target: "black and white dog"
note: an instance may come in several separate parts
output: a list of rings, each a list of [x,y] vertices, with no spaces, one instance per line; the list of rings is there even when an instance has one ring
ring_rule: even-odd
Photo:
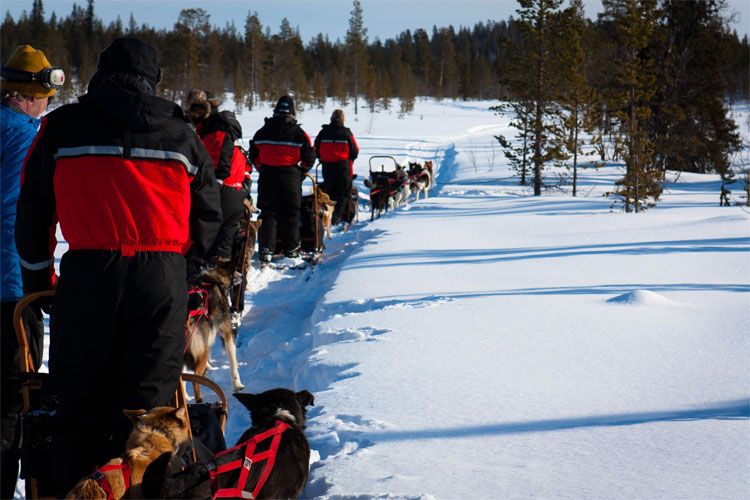
[[[306,484],[309,470],[310,449],[303,431],[306,423],[306,407],[314,404],[314,396],[308,391],[293,392],[282,387],[257,394],[235,393],[235,397],[249,410],[252,418],[252,426],[243,433],[236,446],[215,455],[209,464],[193,464],[181,471],[171,456],[166,454],[155,461],[144,476],[144,494],[149,498],[165,498],[202,499],[211,498],[214,493],[231,493],[232,498],[297,498]]]
[[[428,161],[424,166],[415,162],[409,162],[410,191],[415,195],[415,201],[419,201],[420,193],[424,193],[425,199],[429,198],[429,191],[432,187],[433,182],[431,169],[432,165],[432,162]]]

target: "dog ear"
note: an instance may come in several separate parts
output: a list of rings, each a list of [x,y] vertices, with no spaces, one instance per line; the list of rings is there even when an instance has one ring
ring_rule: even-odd
[[[146,410],[142,409],[137,409],[139,410],[123,410],[124,414],[129,418],[133,425],[134,425],[138,422],[139,418],[148,413]]]
[[[247,393],[238,393],[233,394],[236,399],[245,406],[248,410],[252,411],[255,406],[257,396],[255,394]]]
[[[306,390],[303,390],[296,393],[297,400],[303,407],[310,406],[310,405],[314,406],[314,398],[313,394]]]
[[[180,407],[176,409],[174,414],[178,419],[183,420],[186,418],[186,412],[185,407],[180,406],[182,407]]]

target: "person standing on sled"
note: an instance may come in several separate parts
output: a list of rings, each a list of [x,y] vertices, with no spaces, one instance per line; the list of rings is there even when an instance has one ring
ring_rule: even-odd
[[[203,256],[212,245],[221,223],[220,197],[211,159],[176,103],[154,96],[161,74],[156,49],[136,38],[117,38],[98,56],[97,69],[80,101],[58,108],[43,119],[41,129],[25,163],[16,224],[16,242],[21,259],[24,291],[28,293],[51,288],[54,269],[55,226],[58,220],[69,249],[62,257],[51,319],[50,376],[61,404],[53,440],[57,498],[62,498],[78,480],[90,473],[94,467],[123,452],[131,426],[122,409],[145,409],[169,405],[177,389],[182,368],[187,314],[186,251]]]
[[[188,115],[196,130],[213,161],[217,181],[221,186],[221,208],[224,220],[209,255],[220,261],[226,262],[232,259],[232,249],[235,236],[239,228],[244,210],[244,201],[250,194],[252,168],[239,146],[233,144],[242,137],[242,129],[234,114],[229,111],[218,111],[219,101],[210,96],[204,91],[195,89],[190,91],[188,98]]]
[[[251,143],[249,157],[259,172],[258,189],[258,207],[262,210],[259,218],[263,220],[259,233],[259,249],[261,264],[270,263],[275,250],[277,234],[277,223],[280,227],[278,232],[284,243],[283,251],[286,258],[299,260],[300,242],[300,216],[302,197],[302,175],[311,169],[315,161],[315,155],[309,136],[296,121],[295,105],[292,97],[285,95],[278,100],[272,118],[266,118],[264,126],[256,132]]]
[[[37,133],[40,123],[39,117],[46,110],[49,100],[64,83],[65,76],[61,68],[52,68],[44,53],[28,45],[17,47],[7,63],[1,67],[0,142],[1,171],[0,188],[2,195],[2,235],[0,239],[0,298],[2,307],[0,311],[1,363],[1,419],[0,498],[12,498],[15,492],[20,454],[21,429],[19,416],[22,410],[20,352],[13,322],[13,316],[17,303],[23,296],[20,259],[15,246],[14,233],[16,206],[19,194],[23,161]],[[41,366],[44,330],[41,313],[38,304],[24,309],[22,316],[36,370]]]
[[[332,224],[339,224],[349,201],[351,190],[353,174],[353,163],[359,152],[359,147],[350,129],[344,126],[345,117],[342,109],[336,109],[333,113],[329,124],[323,125],[315,140],[315,151],[323,166],[323,189],[332,199],[336,203],[332,217]]]

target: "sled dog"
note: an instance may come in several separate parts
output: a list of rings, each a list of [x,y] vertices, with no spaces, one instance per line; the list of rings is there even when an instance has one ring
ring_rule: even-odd
[[[391,199],[391,208],[396,208],[401,206],[407,204],[410,193],[408,175],[404,168],[397,164],[395,172],[396,184],[396,189],[395,193]]]
[[[143,410],[125,410],[126,414],[133,423],[133,429],[130,434],[126,446],[126,451],[121,457],[113,459],[97,469],[92,475],[83,479],[67,494],[66,499],[89,499],[104,500],[108,498],[107,487],[111,492],[111,498],[116,500],[125,497],[142,498],[141,485],[144,474],[148,466],[161,456],[178,457],[189,445],[189,438],[187,414],[185,408],[157,407],[149,411]]]
[[[415,201],[419,201],[420,193],[424,192],[425,199],[429,198],[429,189],[431,189],[432,185],[431,162],[427,162],[425,166],[415,163],[409,162],[410,190],[415,196]]]
[[[331,239],[331,228],[333,212],[336,202],[332,201],[329,196],[321,187],[316,185],[315,188],[315,194],[320,213],[322,214],[321,221],[329,240]]]
[[[174,471],[176,461],[166,454],[155,462],[144,479],[144,492],[148,498],[209,498],[229,489],[240,488],[244,491],[242,498],[298,498],[308,478],[310,449],[303,432],[306,424],[306,406],[315,404],[313,395],[305,390],[296,393],[287,389],[277,388],[257,394],[236,393],[235,397],[250,411],[253,425],[242,434],[236,446],[214,456],[209,465],[193,464],[181,471]],[[244,466],[250,468],[243,485],[241,471]],[[255,457],[255,444],[263,455]],[[265,456],[265,450],[271,450],[272,459]],[[215,488],[212,492],[212,474]],[[260,478],[267,476],[265,482]],[[267,472],[266,467],[273,467]]]
[[[214,261],[213,265],[202,269],[198,275],[190,281],[188,304],[189,315],[186,330],[188,344],[184,358],[186,367],[193,370],[195,374],[203,376],[207,369],[212,348],[218,336],[222,338],[229,363],[233,392],[241,391],[244,387],[240,379],[236,350],[235,335],[231,323],[231,309],[228,296],[234,279],[236,264],[233,260],[226,262]],[[200,384],[194,384],[194,395],[197,402],[202,401]]]

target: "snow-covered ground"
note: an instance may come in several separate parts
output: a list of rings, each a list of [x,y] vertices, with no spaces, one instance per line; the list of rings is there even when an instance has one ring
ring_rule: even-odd
[[[356,120],[350,104],[346,117],[363,151],[355,165],[364,199],[369,156],[380,155],[435,161],[438,182],[430,197],[370,222],[363,203],[360,223],[328,242],[323,264],[303,271],[253,270],[246,298],[249,306],[240,330],[238,353],[246,391],[256,392],[279,386],[313,391],[316,405],[310,408],[307,433],[315,457],[304,497],[491,498],[519,497],[632,498],[748,498],[750,491],[750,209],[719,206],[718,176],[685,174],[667,185],[659,205],[641,214],[627,214],[611,209],[611,200],[602,196],[622,174],[621,164],[580,171],[579,197],[557,190],[536,198],[513,177],[491,135],[512,135],[508,119],[487,111],[492,102],[429,101],[418,101],[415,112],[400,119],[396,112],[360,113]],[[248,414],[232,400],[226,440],[232,444],[249,424]],[[329,118],[333,103],[324,110],[307,110],[298,118],[312,137]],[[231,392],[227,361],[217,344],[210,376]],[[239,116],[248,140],[271,110],[267,106]],[[736,109],[745,139],[750,137],[747,106]]]

